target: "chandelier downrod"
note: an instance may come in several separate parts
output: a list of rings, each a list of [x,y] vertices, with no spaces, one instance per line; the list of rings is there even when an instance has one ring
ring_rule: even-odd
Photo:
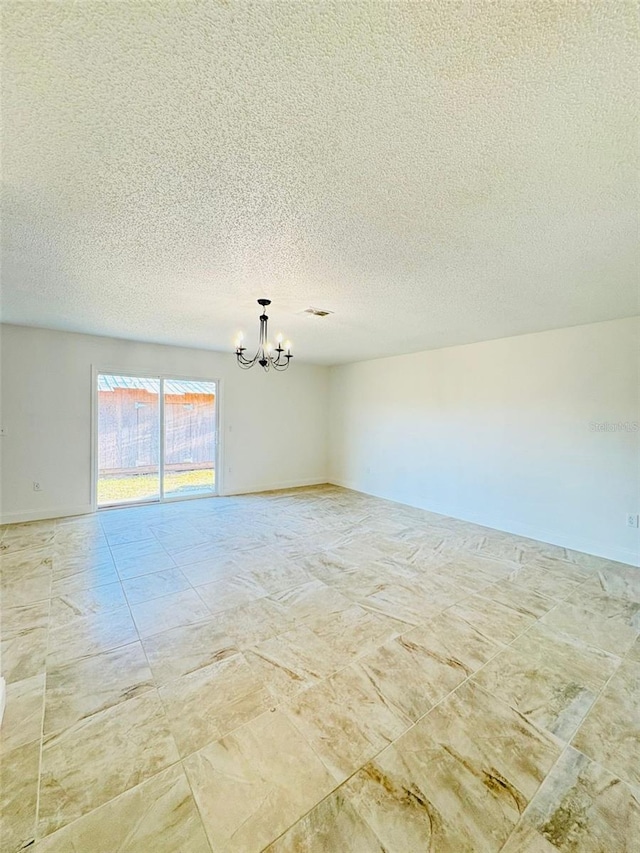
[[[259,344],[255,355],[251,359],[245,356],[246,349],[243,345],[243,337],[241,332],[237,339],[235,350],[238,365],[243,369],[248,369],[258,364],[267,372],[272,368],[277,371],[282,371],[287,369],[293,356],[291,352],[291,345],[288,340],[283,347],[282,335],[277,336],[277,346],[274,350],[268,339],[268,317],[266,313],[266,307],[272,303],[270,299],[258,299],[258,303],[261,307],[262,312],[259,318],[260,327],[259,332]]]

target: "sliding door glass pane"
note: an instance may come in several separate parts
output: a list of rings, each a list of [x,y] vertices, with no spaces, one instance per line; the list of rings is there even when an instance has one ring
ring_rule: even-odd
[[[215,489],[216,409],[216,386],[215,382],[166,380],[164,384],[165,453],[164,458],[164,497],[173,497],[212,493]]]
[[[160,380],[105,374],[99,374],[98,379],[98,468],[97,501],[99,506],[137,501],[159,500],[160,495],[159,461],[160,441],[159,417]]]

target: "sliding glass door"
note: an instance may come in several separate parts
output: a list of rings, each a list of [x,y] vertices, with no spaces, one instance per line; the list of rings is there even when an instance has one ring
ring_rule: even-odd
[[[164,444],[163,493],[165,497],[174,497],[213,493],[215,488],[216,414],[215,409],[216,387],[214,382],[166,380],[164,384]]]
[[[97,387],[98,411],[97,455],[98,459],[97,502],[99,506],[137,501],[160,500],[160,379],[99,374]]]
[[[217,382],[134,376],[100,373],[97,375],[96,502],[99,507],[137,502],[160,501],[186,497],[216,494],[217,411]]]

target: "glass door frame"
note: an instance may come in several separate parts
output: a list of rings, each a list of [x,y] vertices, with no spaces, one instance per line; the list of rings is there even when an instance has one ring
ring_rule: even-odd
[[[91,413],[92,428],[91,433],[91,502],[92,512],[150,504],[159,504],[215,497],[222,495],[222,470],[220,465],[221,451],[221,380],[217,379],[153,372],[122,370],[115,368],[99,368],[92,364]],[[158,468],[159,486],[159,498],[143,498],[122,502],[98,505],[97,494],[99,477],[98,440],[99,419],[98,414],[98,379],[99,375],[110,375],[134,378],[159,380],[159,439],[160,447]],[[214,409],[215,438],[214,451],[214,487],[213,491],[197,494],[177,495],[166,497],[164,493],[165,422],[165,402],[164,381],[214,382],[216,387]]]

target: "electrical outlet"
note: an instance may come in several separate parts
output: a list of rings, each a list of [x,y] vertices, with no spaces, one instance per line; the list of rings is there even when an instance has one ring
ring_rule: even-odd
[[[626,515],[626,521],[627,527],[632,528],[638,528],[640,523],[640,515],[631,513]]]
[[[33,490],[37,492],[40,491],[41,491],[41,486],[40,482],[36,481],[33,481]]]

